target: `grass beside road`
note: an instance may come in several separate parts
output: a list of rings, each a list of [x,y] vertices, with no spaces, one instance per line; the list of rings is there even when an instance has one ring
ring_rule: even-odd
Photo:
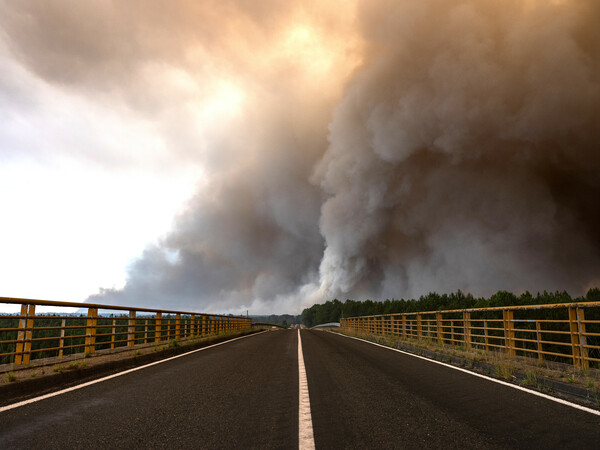
[[[338,330],[340,334],[356,337],[390,347],[395,348],[439,361],[450,364],[527,387],[546,393],[568,398],[585,404],[600,407],[600,370],[596,369],[579,370],[571,365],[518,356],[510,357],[503,352],[495,351],[486,351],[474,348],[468,349],[463,346],[442,345],[430,339],[403,339],[397,336],[384,336],[365,333],[351,333]]]

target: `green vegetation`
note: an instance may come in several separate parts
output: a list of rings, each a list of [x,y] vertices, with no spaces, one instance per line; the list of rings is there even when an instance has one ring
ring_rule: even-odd
[[[301,315],[302,323],[309,327],[323,323],[338,322],[343,317],[349,317],[373,315],[416,312],[451,310],[458,309],[524,305],[600,301],[600,289],[594,288],[588,291],[585,297],[572,298],[566,291],[550,293],[545,291],[536,295],[526,292],[519,296],[506,291],[500,291],[488,298],[477,298],[470,294],[466,294],[459,290],[455,293],[447,294],[430,293],[415,300],[395,299],[376,302],[371,300],[357,301],[349,299],[344,302],[335,299],[322,304],[316,304],[304,310]]]
[[[526,371],[526,375],[525,378],[522,383],[523,385],[531,387],[538,387],[539,381],[538,379],[540,375],[540,370],[538,369],[533,369],[535,370],[530,370]]]
[[[6,376],[6,378],[8,382],[12,382],[16,381],[16,377],[13,372],[8,372]]]
[[[294,324],[301,323],[301,315],[296,316],[288,314],[283,314],[281,315],[270,315],[252,316],[253,322],[256,323],[263,323],[281,326],[286,328]]]

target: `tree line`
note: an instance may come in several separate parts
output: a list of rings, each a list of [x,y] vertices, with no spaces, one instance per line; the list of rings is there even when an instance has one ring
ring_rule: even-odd
[[[460,290],[454,293],[446,294],[430,293],[415,299],[388,299],[381,302],[369,300],[359,301],[348,299],[344,302],[334,299],[322,304],[316,304],[303,310],[301,316],[302,323],[308,327],[331,322],[339,322],[340,318],[373,315],[401,313],[435,311],[472,308],[479,308],[509,306],[579,302],[600,301],[600,289],[592,288],[587,291],[586,295],[573,298],[565,291],[548,292],[538,293],[534,295],[527,291],[519,295],[505,291],[499,291],[488,298],[476,297],[469,293],[464,293]]]

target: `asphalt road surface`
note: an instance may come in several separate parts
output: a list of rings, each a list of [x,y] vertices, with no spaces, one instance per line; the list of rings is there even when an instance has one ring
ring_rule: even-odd
[[[317,448],[434,448],[438,449],[465,448],[578,448],[600,448],[600,417],[440,365],[352,339],[330,333],[307,331],[302,333],[303,350],[310,393],[315,444]]]
[[[278,330],[251,336],[185,356],[80,389],[0,413],[0,449],[23,448],[298,448],[298,331]],[[366,343],[321,331],[301,330],[302,344],[307,376],[316,449],[348,448],[598,448],[600,444],[600,417],[448,368]]]

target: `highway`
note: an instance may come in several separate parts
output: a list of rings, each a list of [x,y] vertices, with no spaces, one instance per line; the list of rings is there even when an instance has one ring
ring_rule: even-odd
[[[261,448],[299,448],[299,387],[298,334],[297,330],[277,330],[250,336],[180,357],[76,390],[0,412],[0,448]],[[322,331],[301,330],[301,341],[309,393],[315,448],[597,448],[600,441],[600,417],[592,414],[449,368],[367,343]]]

